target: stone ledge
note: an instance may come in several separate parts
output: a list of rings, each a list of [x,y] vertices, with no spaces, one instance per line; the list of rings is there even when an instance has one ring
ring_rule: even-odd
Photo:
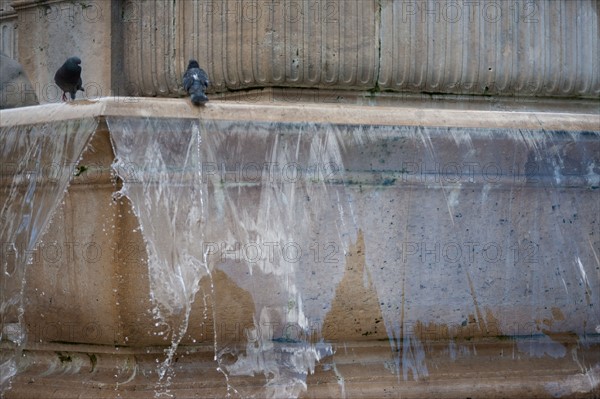
[[[225,101],[211,101],[204,107],[195,107],[186,99],[173,99],[126,97],[104,97],[93,101],[86,100],[69,103],[49,104],[1,111],[0,127],[45,123],[54,121],[113,116],[168,118],[195,118],[219,120],[273,122],[303,122],[357,125],[361,124],[399,126],[427,126],[493,128],[517,128],[539,130],[561,130],[598,131],[600,124],[600,113],[579,112],[544,112],[502,111],[428,108],[426,103],[424,107],[406,107],[368,106],[337,104],[286,104],[265,102]]]
[[[405,379],[394,370],[394,356],[386,342],[374,343],[360,343],[350,342],[336,346],[334,354],[321,359],[314,372],[307,376],[307,390],[300,397],[319,398],[323,397],[420,398],[430,397],[445,398],[465,398],[475,394],[479,397],[494,398],[545,397],[590,398],[600,394],[598,383],[600,368],[582,366],[579,359],[568,357],[557,359],[546,356],[538,358],[515,356],[516,341],[493,342],[485,341],[470,343],[471,355],[458,355],[453,359],[448,356],[448,342],[429,346],[427,356],[430,373],[415,380],[410,373]],[[156,371],[156,359],[163,356],[162,348],[119,348],[88,345],[44,344],[25,349],[18,365],[22,370],[13,380],[11,389],[6,392],[6,399],[31,397],[62,398],[88,397],[101,398],[112,398],[116,395],[131,398],[147,398],[163,387],[177,398],[198,397],[226,397],[228,391],[227,382],[243,397],[262,394],[264,378],[260,373],[255,376],[229,376],[228,381],[216,366],[227,367],[223,362],[219,365],[213,361],[214,349],[211,345],[181,346],[175,356],[174,374],[170,385],[159,385]],[[600,363],[600,336],[590,338],[585,362],[592,365]],[[274,344],[284,350],[287,344]]]

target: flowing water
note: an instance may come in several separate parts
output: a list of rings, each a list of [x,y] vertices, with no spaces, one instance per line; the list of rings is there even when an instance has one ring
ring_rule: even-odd
[[[114,168],[123,183],[113,196],[129,201],[138,220],[147,253],[149,292],[156,337],[163,341],[165,350],[157,365],[156,395],[168,395],[177,375],[173,362],[181,346],[196,342],[198,325],[211,323],[215,365],[227,384],[227,393],[233,396],[298,397],[307,387],[307,379],[319,363],[335,371],[344,394],[344,376],[330,356],[351,340],[389,341],[389,357],[380,362],[400,380],[418,380],[430,376],[427,355],[432,342],[443,342],[451,359],[478,355],[466,340],[476,337],[518,337],[517,350],[525,356],[574,357],[581,361],[583,373],[591,369],[576,348],[570,351],[551,331],[574,333],[581,345],[600,328],[598,279],[600,222],[598,133],[573,133],[518,130],[366,126],[320,124],[250,123],[180,119],[112,117],[106,119],[115,155]],[[22,331],[19,322],[27,253],[40,237],[70,180],[66,175],[47,190],[18,172],[9,183],[2,213],[2,240],[22,249],[12,265],[3,262],[2,319],[3,331]],[[95,125],[89,122],[63,122],[52,141],[45,127],[2,131],[4,153],[32,162],[78,159]],[[258,392],[242,384],[247,376],[262,376],[264,383]],[[3,358],[3,376],[15,374],[14,357]],[[14,343],[23,343],[24,337],[17,333]]]
[[[110,118],[108,124],[116,158],[114,168],[118,171],[128,170],[128,174],[121,173],[123,185],[117,196],[127,196],[131,202],[135,213],[138,218],[147,249],[151,299],[154,305],[153,312],[157,327],[163,326],[164,340],[171,340],[166,358],[159,367],[159,375],[161,382],[167,377],[176,350],[187,330],[190,312],[201,278],[210,274],[202,248],[203,196],[200,171],[200,132],[196,122],[189,120],[176,121],[168,120],[136,120],[124,122]]]
[[[0,135],[2,193],[0,239],[2,246],[0,289],[0,340],[14,344],[10,350],[0,352],[0,386],[4,386],[17,371],[16,359],[27,338],[23,323],[24,303],[25,276],[30,259],[51,219],[52,215],[62,200],[86,144],[96,129],[97,121],[91,118],[84,120],[78,120],[19,127],[3,128]]]

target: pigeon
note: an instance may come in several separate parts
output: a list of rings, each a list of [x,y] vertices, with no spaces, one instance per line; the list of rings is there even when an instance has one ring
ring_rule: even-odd
[[[82,68],[78,65],[81,64],[81,59],[77,57],[70,57],[65,62],[57,71],[54,77],[54,81],[63,92],[62,100],[67,102],[66,93],[70,93],[71,99],[75,100],[77,90],[85,91],[82,86],[81,72]]]
[[[204,94],[209,85],[208,75],[204,70],[200,68],[198,63],[195,59],[191,59],[183,76],[183,85],[185,90],[190,94],[192,103],[196,105],[203,105],[209,101],[208,97]]]

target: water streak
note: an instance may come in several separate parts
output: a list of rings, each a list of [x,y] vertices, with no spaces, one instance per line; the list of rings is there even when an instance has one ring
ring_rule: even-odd
[[[0,150],[2,162],[1,181],[0,242],[2,243],[0,271],[0,341],[10,341],[16,350],[1,350],[0,355],[0,389],[4,389],[11,377],[18,373],[16,359],[26,341],[27,336],[23,323],[26,280],[26,275],[30,259],[53,215],[63,198],[75,171],[76,166],[97,125],[96,119],[83,119],[37,125],[8,127],[0,130]]]
[[[168,392],[168,388],[173,357],[187,330],[192,304],[199,289],[201,278],[211,274],[204,261],[202,224],[203,212],[202,200],[203,196],[200,172],[200,133],[197,121],[189,120],[124,119],[107,118],[116,159],[113,166],[124,182],[118,195],[128,197],[138,219],[147,249],[151,299],[154,305],[153,312],[157,327],[163,327],[163,338],[170,341],[165,358],[159,369],[159,382],[165,381],[164,392]]]
[[[383,340],[392,360],[385,364],[401,380],[420,380],[435,373],[428,356],[433,344],[444,342],[451,360],[477,356],[477,348],[461,338],[538,335],[515,345],[513,350],[530,358],[568,356],[568,347],[554,331],[584,338],[589,331],[576,320],[585,320],[595,327],[600,321],[593,310],[600,298],[592,269],[598,264],[596,232],[600,205],[594,201],[598,173],[597,134],[576,136],[559,132],[378,126],[351,126],[303,123],[253,123],[175,119],[107,117],[115,158],[114,167],[123,184],[115,196],[127,198],[136,214],[145,244],[148,263],[149,292],[156,336],[164,343],[164,356],[157,366],[157,395],[169,395],[175,376],[174,358],[195,327],[194,313],[202,313],[202,323],[212,321],[215,368],[223,375],[230,396],[299,397],[307,388],[307,378],[325,357],[335,358],[333,341]],[[33,250],[68,184],[70,174],[51,181],[27,173],[62,158],[75,164],[96,125],[94,121],[70,121],[60,125],[2,130],[3,159],[18,166],[10,174],[3,174],[2,242],[13,256],[2,260],[2,340],[10,340],[17,346],[23,343],[22,314],[27,251]],[[230,341],[218,332],[219,326],[237,322],[239,313],[244,316],[243,334]],[[326,361],[339,380],[341,395],[347,394],[343,365]],[[13,357],[2,355],[2,375],[11,377],[17,371]],[[358,320],[355,324],[340,322],[341,332],[324,324],[347,317]],[[513,324],[513,308],[521,309],[521,320],[533,322],[525,327]],[[381,322],[379,332],[365,331],[361,327]],[[261,382],[248,389],[246,376]],[[557,302],[561,305],[549,311],[547,304]]]

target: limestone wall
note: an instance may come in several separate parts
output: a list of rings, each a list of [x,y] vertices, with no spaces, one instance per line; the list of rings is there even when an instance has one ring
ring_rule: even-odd
[[[587,397],[598,394],[600,377],[599,260],[599,115],[596,100],[600,94],[598,0],[501,1],[282,0],[278,1],[0,0],[0,48],[22,64],[42,104],[38,107],[0,111],[3,156],[0,172],[2,267],[0,275],[0,388],[10,397],[146,397],[170,391],[178,396],[335,397],[510,397]],[[181,96],[181,75],[189,57],[196,57],[212,78],[211,101],[204,107],[193,107],[187,99],[144,98]],[[63,105],[52,79],[55,70],[72,54],[83,59],[84,100]],[[418,101],[422,98],[445,98],[433,104]]]
[[[213,93],[259,87],[300,87],[368,91],[375,95],[381,91],[439,94],[444,93],[490,96],[597,97],[600,93],[598,23],[598,2],[591,0],[531,1],[394,1],[288,0],[275,2],[242,0],[221,2],[205,0],[147,1],[132,0],[42,1],[21,0],[3,3],[0,34],[2,48],[17,56],[31,78],[42,102],[58,101],[52,79],[54,72],[68,56],[76,54],[83,59],[83,79],[88,97],[108,95],[181,96],[181,76],[189,58],[196,57],[211,77]]]
[[[214,101],[199,109],[183,99],[106,99],[83,101],[1,111],[2,147],[8,150],[1,169],[2,263],[0,302],[2,306],[2,366],[13,379],[7,398],[40,397],[51,385],[54,397],[140,395],[168,390],[222,397],[231,386],[243,397],[343,396],[346,391],[357,396],[383,397],[390,391],[413,397],[464,397],[475,392],[491,397],[594,395],[598,390],[598,215],[599,115],[558,112],[502,112],[395,107],[249,104]]]

